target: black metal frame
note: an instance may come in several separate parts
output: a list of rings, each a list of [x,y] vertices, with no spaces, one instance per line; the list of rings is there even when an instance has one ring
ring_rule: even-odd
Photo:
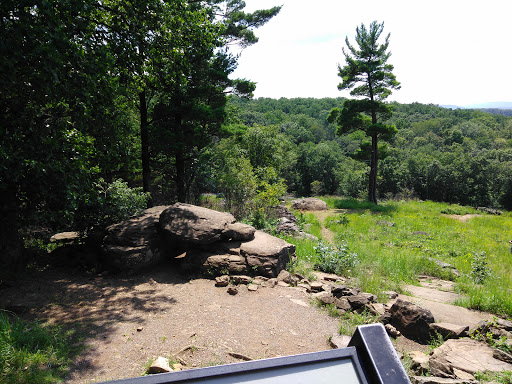
[[[250,373],[274,371],[278,373],[280,369],[294,367],[311,365],[312,370],[317,363],[338,361],[343,362],[350,361],[355,372],[361,384],[375,383],[382,384],[411,384],[382,324],[371,324],[358,327],[347,348],[343,348],[311,353],[231,364],[166,373],[107,382],[111,384],[156,384],[179,383],[196,383],[206,381],[210,379],[237,376],[242,377]]]

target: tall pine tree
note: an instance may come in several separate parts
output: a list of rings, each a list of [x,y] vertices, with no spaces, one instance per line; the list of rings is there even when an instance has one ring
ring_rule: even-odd
[[[386,36],[383,44],[379,43],[379,39],[383,31],[384,24],[373,21],[368,30],[364,24],[356,28],[356,46],[351,45],[347,37],[345,41],[348,52],[344,48],[345,66],[338,65],[339,72],[338,76],[342,78],[342,82],[338,86],[339,90],[351,89],[350,94],[361,99],[346,100],[341,108],[336,108],[332,110],[328,118],[329,122],[338,124],[338,134],[348,133],[357,130],[363,130],[372,142],[362,142],[358,158],[365,158],[370,160],[370,168],[368,200],[377,204],[376,190],[379,154],[379,140],[389,140],[397,131],[395,126],[382,123],[391,117],[392,112],[390,106],[383,102],[390,95],[393,89],[400,89],[400,84],[392,72],[394,67],[387,62],[391,54],[388,50],[390,34]]]

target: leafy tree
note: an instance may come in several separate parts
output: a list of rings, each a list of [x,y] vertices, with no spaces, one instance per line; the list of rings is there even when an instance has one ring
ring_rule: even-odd
[[[101,32],[92,21],[95,17],[94,10],[88,3],[71,0],[20,2],[7,0],[0,4],[0,34],[2,38],[0,51],[0,167],[0,269],[5,270],[23,266],[23,256],[19,233],[20,226],[45,215],[46,225],[52,224],[51,219],[63,218],[73,202],[80,198],[83,192],[89,189],[97,167],[91,160],[94,145],[89,124],[95,114],[94,101],[108,92],[109,83],[105,81],[107,71],[106,56]]]
[[[228,51],[227,46],[233,44],[246,47],[259,41],[252,30],[264,24],[279,12],[280,7],[248,13],[244,13],[245,2],[238,0],[223,1],[213,0],[204,4],[196,2],[195,6],[197,10],[204,10],[211,25],[217,27],[215,37],[209,45],[197,44],[183,51],[183,63],[179,69],[167,75],[167,85],[153,111],[152,149],[163,168],[171,164],[173,169],[170,175],[175,182],[177,200],[184,202],[189,200],[190,189],[195,177],[201,150],[210,144],[213,138],[223,135],[221,128],[226,116],[227,92],[246,97],[251,97],[256,85],[245,79],[230,79],[229,75],[236,69],[238,57]]]
[[[106,29],[105,35],[115,66],[115,72],[125,89],[124,95],[135,104],[139,115],[143,188],[146,193],[150,190],[150,162],[149,131],[152,108],[164,92],[168,92],[176,83],[181,84],[186,83],[190,58],[196,52],[216,48],[220,29],[210,19],[208,14],[199,3],[182,1],[136,0],[106,0],[99,5],[105,15],[102,27]]]
[[[376,190],[379,153],[378,146],[379,140],[389,140],[397,131],[395,126],[382,123],[390,118],[392,113],[391,107],[383,102],[391,93],[391,89],[399,89],[400,85],[393,73],[393,66],[387,63],[391,53],[387,52],[389,44],[389,33],[385,39],[384,43],[380,44],[378,40],[383,31],[384,23],[379,24],[374,20],[368,30],[363,24],[356,28],[356,38],[357,48],[350,44],[347,36],[346,41],[348,52],[343,49],[346,62],[345,66],[338,65],[339,75],[343,80],[338,86],[339,90],[351,89],[350,95],[364,98],[345,101],[342,108],[334,108],[328,117],[328,121],[337,123],[339,127],[338,134],[346,133],[356,130],[363,130],[371,140],[371,148],[361,148],[363,152],[370,150],[370,168],[368,200],[377,204]],[[364,147],[368,146],[363,143]]]

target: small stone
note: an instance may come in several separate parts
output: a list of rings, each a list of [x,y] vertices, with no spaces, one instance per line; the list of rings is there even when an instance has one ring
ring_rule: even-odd
[[[319,292],[320,291],[323,289],[323,284],[321,282],[315,281],[310,283],[310,289],[313,291]]]
[[[353,307],[351,308],[357,309],[363,307],[368,304],[369,304],[369,302],[368,298],[360,294],[361,295],[352,296],[348,296],[347,299],[350,304]]]
[[[374,294],[368,293],[363,293],[365,292],[359,294],[367,298],[370,303],[374,303],[377,302],[377,298]]]
[[[228,287],[227,291],[230,295],[234,295],[238,294],[238,289],[235,287],[231,287],[233,286],[229,287]]]
[[[262,284],[263,286],[271,288],[275,287],[277,284],[277,279],[275,278],[270,278]]]
[[[137,332],[141,332],[143,329],[142,325],[141,327],[139,327],[137,328]]]
[[[285,270],[281,270],[277,278],[278,281],[280,281],[284,282],[293,286],[295,286],[298,284],[299,280],[298,276],[292,275],[287,271]]]
[[[335,298],[334,301],[335,306],[339,309],[345,311],[350,311],[352,308],[350,304],[346,298],[342,297],[343,298]]]
[[[242,284],[246,285],[251,283],[252,282],[252,278],[248,276],[244,275],[234,275],[232,276],[231,277],[231,281],[235,284]]]
[[[337,335],[333,335],[329,340],[330,347],[335,349],[342,348],[346,348],[348,345],[351,339],[351,337],[346,335],[342,335],[336,334]]]
[[[173,371],[180,371],[184,369],[184,366],[183,365],[179,363],[174,363],[172,367]]]
[[[471,380],[471,381],[475,380],[475,377],[471,374],[462,370],[458,369],[454,367],[453,370],[453,372],[457,379],[466,380]]]
[[[279,286],[284,287],[288,287],[291,286],[287,283],[283,281],[278,281],[277,284]]]
[[[224,276],[219,276],[215,278],[216,284],[214,284],[218,287],[224,287],[229,285],[229,276],[227,275],[222,275]]]
[[[386,307],[381,303],[372,303],[368,306],[370,307],[370,312],[374,314],[375,315],[383,315],[386,311]]]
[[[386,324],[385,327],[386,330],[389,336],[395,338],[399,337],[401,334],[395,327],[390,324]]]
[[[390,300],[394,299],[398,297],[398,293],[394,291],[384,291],[383,293],[387,295],[387,296]]]
[[[318,292],[313,294],[312,296],[316,299],[322,303],[326,305],[328,304],[332,304],[334,302],[335,298],[328,292],[322,291],[323,292]]]
[[[417,374],[422,375],[428,372],[429,370],[429,356],[428,356],[424,353],[420,351],[412,351],[407,354],[411,357],[412,362],[411,365],[411,369]]]
[[[148,373],[151,374],[164,373],[173,371],[174,370],[170,368],[168,359],[161,356],[159,356],[151,365],[148,369]]]
[[[253,292],[257,291],[259,286],[255,284],[250,284],[247,286],[248,290],[248,291]]]

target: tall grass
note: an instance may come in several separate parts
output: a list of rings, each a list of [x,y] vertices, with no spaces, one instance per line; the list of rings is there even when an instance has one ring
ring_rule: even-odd
[[[70,334],[57,327],[45,327],[36,322],[27,322],[16,318],[12,318],[4,311],[0,311],[0,383],[54,383],[62,380],[66,374],[72,355],[80,350],[72,348]]]
[[[336,234],[336,241],[346,243],[350,252],[357,253],[359,262],[350,273],[361,289],[377,294],[389,289],[400,291],[405,284],[416,284],[418,275],[423,274],[456,281],[458,291],[468,296],[459,303],[471,308],[478,309],[512,317],[512,257],[508,241],[512,239],[512,214],[507,212],[500,216],[483,214],[463,222],[442,212],[464,214],[478,212],[468,207],[454,206],[444,203],[424,202],[416,201],[386,202],[377,207],[349,199],[324,198],[329,206],[341,210],[341,215],[337,214],[325,220],[325,225]],[[450,269],[443,269],[437,264],[436,260],[445,262],[455,267],[460,273],[460,278],[453,274]],[[480,268],[485,268],[485,273],[475,274],[475,265],[474,261],[477,257],[484,260]],[[486,277],[481,281],[476,281],[476,275]]]

